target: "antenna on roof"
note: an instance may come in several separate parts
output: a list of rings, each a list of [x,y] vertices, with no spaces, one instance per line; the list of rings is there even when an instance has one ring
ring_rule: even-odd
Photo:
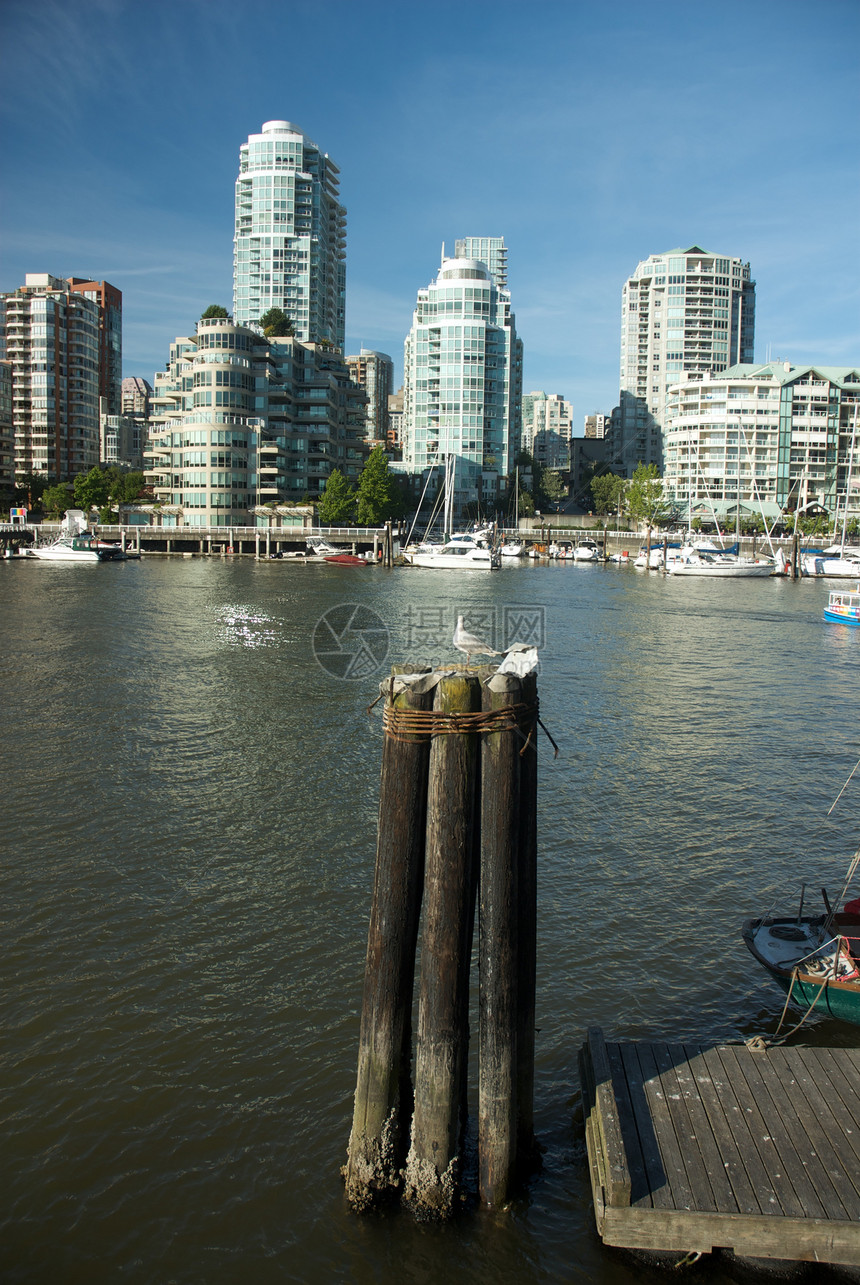
[[[440,265],[444,262],[445,258],[445,243],[443,240],[441,250],[441,256]]]

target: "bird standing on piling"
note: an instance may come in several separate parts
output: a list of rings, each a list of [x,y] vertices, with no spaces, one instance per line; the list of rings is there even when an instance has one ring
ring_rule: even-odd
[[[479,638],[465,629],[463,615],[459,615],[453,637],[453,646],[465,653],[468,667],[472,654],[496,656],[501,654]]]

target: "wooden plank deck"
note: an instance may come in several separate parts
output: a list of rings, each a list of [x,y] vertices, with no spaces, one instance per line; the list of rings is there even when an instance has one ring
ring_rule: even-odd
[[[860,1265],[860,1050],[777,1048],[755,1053],[740,1045],[709,1047],[671,1043],[606,1043],[599,1028],[592,1028],[580,1053],[587,1144],[597,1228],[605,1244],[652,1251],[708,1252],[721,1247],[745,1256]]]

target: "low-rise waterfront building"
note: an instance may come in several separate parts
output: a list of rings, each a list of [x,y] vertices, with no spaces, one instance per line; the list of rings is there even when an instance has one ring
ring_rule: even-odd
[[[230,317],[201,319],[193,335],[174,340],[166,370],[155,375],[146,477],[163,512],[179,524],[204,527],[247,525],[265,521],[261,507],[318,498],[335,467],[355,483],[366,459],[365,418],[366,394],[352,382],[340,354],[326,345],[308,344],[292,337],[266,339],[257,329],[236,324]]]
[[[744,514],[754,518],[763,514],[771,521],[782,512],[821,507],[834,516],[860,517],[860,368],[801,365],[777,362],[760,365],[741,363],[719,373],[687,374],[670,389],[667,408],[664,486],[686,517],[734,515],[740,502]]]

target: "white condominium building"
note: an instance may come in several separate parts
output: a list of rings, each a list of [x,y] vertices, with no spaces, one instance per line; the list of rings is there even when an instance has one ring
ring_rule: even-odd
[[[536,391],[524,395],[522,399],[522,449],[529,452],[537,462],[551,469],[568,469],[570,457],[570,441],[572,433],[573,406],[559,394],[548,394],[542,391]]]
[[[686,375],[670,389],[666,415],[666,458],[664,478],[666,489],[687,517],[701,516],[734,517],[739,502],[744,515],[772,520],[780,513],[820,505],[832,515],[860,516],[860,368],[798,366],[787,362],[762,365],[740,364],[718,374]]]
[[[403,464],[407,470],[420,473],[451,454],[455,457],[455,507],[459,513],[468,504],[495,505],[500,487],[512,476],[520,438],[520,407],[522,391],[522,343],[517,337],[509,293],[498,288],[484,260],[455,258],[443,260],[435,281],[419,292],[411,330],[404,347],[404,383]]]
[[[712,254],[695,245],[684,249],[678,248],[640,262],[622,290],[620,385],[620,410],[612,417],[612,454],[629,476],[638,463],[653,463],[662,468],[662,429],[668,388],[686,373],[717,373],[740,362],[752,362],[754,354],[755,285],[750,276],[750,266],[739,258]]]
[[[193,335],[175,339],[165,371],[156,373],[145,472],[159,505],[161,524],[206,527],[264,524],[270,520],[267,507],[320,496],[332,471],[337,468],[354,484],[369,452],[365,438],[366,394],[351,382],[344,360],[325,345],[305,344],[291,336],[267,339],[257,330],[235,324],[230,317],[200,319]]]
[[[295,336],[304,341],[331,343],[341,351],[344,345],[345,297],[346,213],[339,201],[339,170],[332,160],[296,127],[285,121],[269,121],[240,148],[240,169],[235,188],[234,282],[234,316],[237,324],[255,325],[272,306],[282,309],[293,322]]]

